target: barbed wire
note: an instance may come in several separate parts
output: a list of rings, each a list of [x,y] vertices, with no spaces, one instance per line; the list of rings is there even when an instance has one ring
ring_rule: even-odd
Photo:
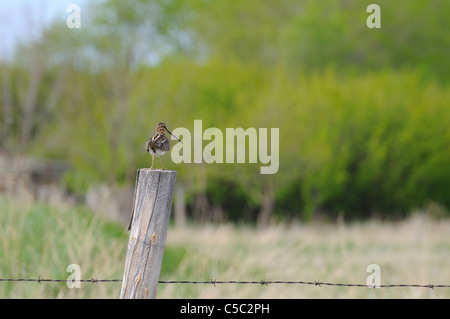
[[[39,278],[0,278],[0,282],[35,282],[39,283],[48,282],[65,282],[63,283],[71,282],[92,283],[97,283],[116,282],[122,282],[122,279],[93,279],[95,278],[87,279],[82,279],[78,280],[72,279],[51,279],[41,278],[41,276],[37,277]]]
[[[209,284],[214,286],[224,284],[244,284],[266,286],[276,284],[299,285],[308,285],[321,287],[324,286],[350,287],[371,288],[427,288],[431,289],[438,288],[450,288],[450,285],[442,284],[387,284],[373,285],[363,284],[341,283],[337,283],[317,281],[284,281],[280,280],[270,281],[265,280],[253,281],[240,281],[234,280],[224,281],[211,279],[207,281],[174,280],[159,280],[158,284]],[[95,278],[77,280],[73,279],[48,279],[39,277],[37,278],[0,278],[0,282],[35,282],[39,283],[52,282],[71,282],[71,283],[75,282],[96,284],[101,283],[122,282],[122,279],[93,279]]]

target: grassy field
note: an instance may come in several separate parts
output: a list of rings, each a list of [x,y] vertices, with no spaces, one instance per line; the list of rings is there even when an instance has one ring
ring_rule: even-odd
[[[169,229],[161,276],[160,280],[274,280],[315,281],[365,284],[369,273],[365,271],[369,264],[378,264],[381,268],[381,284],[450,284],[450,220],[428,218],[423,214],[417,214],[407,220],[396,223],[371,222],[346,224],[296,224],[288,226],[273,226],[266,229],[257,229],[246,226],[193,226],[183,229]],[[67,206],[57,207],[41,204],[13,201],[0,198],[0,278],[52,278],[65,279],[71,274],[66,271],[67,266],[74,263],[80,265],[83,279],[122,279],[128,236],[124,226],[107,222],[84,208]],[[380,289],[272,284],[267,286],[253,285],[229,285],[159,284],[157,298],[450,298],[450,288],[384,288]],[[65,283],[40,283],[0,282],[0,298],[119,298],[121,283],[81,284],[81,289],[68,289]]]

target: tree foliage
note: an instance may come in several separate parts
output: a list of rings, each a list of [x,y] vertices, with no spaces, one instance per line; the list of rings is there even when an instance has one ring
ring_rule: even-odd
[[[73,169],[65,179],[71,189],[83,193],[92,183],[133,184],[136,168],[149,166],[150,158],[144,151],[144,142],[154,133],[155,125],[163,120],[170,128],[183,127],[193,131],[194,120],[202,119],[204,128],[216,127],[225,132],[227,127],[280,128],[279,171],[272,176],[259,174],[260,164],[173,164],[167,154],[164,159],[165,167],[179,171],[177,180],[187,186],[189,200],[202,193],[212,205],[221,205],[226,218],[233,220],[257,220],[263,224],[275,216],[309,220],[318,214],[331,216],[343,213],[352,218],[403,215],[430,202],[450,207],[450,120],[448,76],[450,69],[448,56],[449,40],[444,28],[450,9],[447,0],[378,1],[382,11],[382,29],[370,30],[365,24],[367,1],[289,1],[207,1],[155,0],[123,1],[109,0],[92,5],[81,30],[70,30],[56,23],[46,30],[41,39],[19,49],[15,63],[2,65],[3,86],[0,110],[2,149],[6,150],[27,137],[36,147],[20,147],[33,154],[61,158],[71,162]],[[26,96],[33,97],[35,120],[27,130]],[[24,61],[38,61],[43,70],[36,75]],[[35,90],[23,91],[33,85],[33,75],[39,80]]]

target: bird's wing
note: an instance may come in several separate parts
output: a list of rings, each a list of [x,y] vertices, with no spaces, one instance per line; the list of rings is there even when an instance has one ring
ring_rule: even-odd
[[[147,153],[152,145],[151,139],[149,139],[146,143],[145,147],[145,151],[147,151]]]
[[[160,150],[164,151],[168,151],[170,149],[170,145],[169,140],[165,137],[167,136],[160,134],[158,134],[154,136],[149,140],[151,146],[153,146]]]

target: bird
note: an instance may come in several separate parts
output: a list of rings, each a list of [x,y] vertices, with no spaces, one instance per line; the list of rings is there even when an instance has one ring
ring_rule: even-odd
[[[150,169],[153,169],[154,161],[154,156],[159,156],[162,168],[164,171],[164,167],[162,161],[162,157],[166,152],[170,150],[170,143],[168,138],[166,137],[165,132],[169,133],[169,134],[182,143],[183,143],[179,138],[172,134],[170,130],[167,127],[165,123],[159,123],[156,128],[156,134],[149,139],[148,140],[145,145],[145,151],[149,152],[152,156],[152,164]]]

